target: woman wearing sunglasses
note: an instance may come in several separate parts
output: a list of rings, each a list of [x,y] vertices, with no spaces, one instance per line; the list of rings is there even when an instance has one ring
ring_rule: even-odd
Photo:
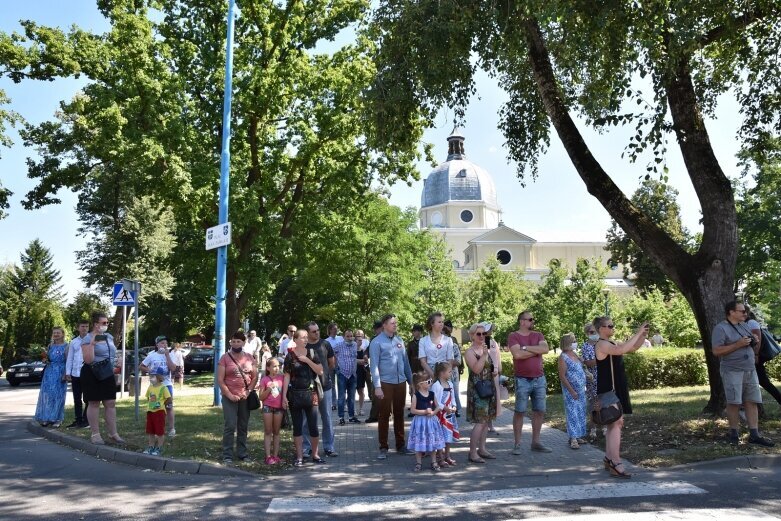
[[[485,342],[485,328],[480,324],[475,324],[470,327],[471,346],[464,355],[469,371],[467,394],[467,421],[474,424],[470,439],[469,463],[485,464],[485,459],[495,459],[494,455],[486,450],[486,439],[490,422],[497,417],[497,387],[498,370],[494,365]]]
[[[616,343],[611,340],[615,332],[613,320],[609,317],[604,316],[594,319],[593,325],[599,335],[599,339],[596,344],[597,376],[597,390],[598,396],[613,390],[621,404],[624,414],[631,414],[631,404],[629,400],[628,387],[622,358],[624,354],[633,352],[641,347],[648,334],[648,322],[643,323],[637,330],[633,336],[623,343]],[[619,419],[608,425],[605,439],[606,453],[604,460],[605,469],[610,471],[612,477],[630,478],[631,474],[627,473],[620,458],[621,431],[623,426],[623,414]],[[601,406],[606,407],[613,404],[601,400]]]

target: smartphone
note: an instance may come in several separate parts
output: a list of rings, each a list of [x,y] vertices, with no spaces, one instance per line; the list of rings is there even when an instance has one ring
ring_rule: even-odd
[[[96,337],[94,338],[95,342],[103,342],[107,340],[107,336],[104,334],[99,334],[94,336]]]

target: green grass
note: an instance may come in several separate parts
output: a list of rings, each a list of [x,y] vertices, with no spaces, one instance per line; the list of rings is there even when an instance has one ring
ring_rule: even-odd
[[[709,386],[695,386],[635,391],[630,392],[634,414],[626,416],[621,448],[622,456],[636,464],[648,467],[664,467],[691,462],[710,460],[732,456],[755,454],[781,454],[781,420],[779,416],[779,408],[771,397],[763,392],[763,399],[766,405],[766,419],[760,421],[760,432],[778,443],[773,449],[746,444],[746,428],[742,427],[742,441],[738,447],[729,446],[725,441],[728,426],[726,418],[716,418],[701,412],[709,397]],[[566,431],[563,401],[560,394],[547,396],[546,425]],[[512,398],[503,404],[511,410],[515,402]],[[600,439],[597,443],[604,450],[604,442]]]
[[[164,448],[164,456],[215,463],[221,462],[221,445],[223,425],[222,409],[212,406],[213,398],[212,394],[182,394],[175,397],[177,436],[173,439],[166,437]],[[147,446],[147,438],[145,433],[146,405],[144,398],[139,401],[139,419],[136,423],[134,412],[134,398],[128,398],[117,401],[117,414],[118,432],[127,442],[127,449],[140,452]],[[265,458],[262,412],[253,410],[250,416],[248,443],[250,457],[255,461],[247,464],[237,463],[244,470],[265,474],[277,472],[283,465],[268,466],[262,463]],[[287,461],[293,461],[292,431],[282,429],[281,436],[280,457]],[[89,439],[90,429],[66,430],[70,434]],[[101,411],[101,432],[105,440],[107,435]],[[73,417],[72,406],[68,406],[65,417]]]

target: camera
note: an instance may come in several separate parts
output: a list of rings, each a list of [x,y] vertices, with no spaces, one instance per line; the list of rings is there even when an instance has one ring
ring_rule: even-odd
[[[749,338],[749,342],[748,346],[752,348],[752,349],[756,347],[757,343],[756,340],[753,335],[752,336],[748,336],[745,338]]]

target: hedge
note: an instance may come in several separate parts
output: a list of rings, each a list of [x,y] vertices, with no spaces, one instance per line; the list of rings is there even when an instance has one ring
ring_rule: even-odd
[[[707,369],[702,349],[657,348],[641,350],[624,356],[624,361],[630,390],[702,385],[707,383]],[[550,353],[543,356],[544,370],[547,382],[548,393],[561,393],[561,388],[558,373],[558,354]],[[502,374],[512,377],[514,373],[511,353],[502,352]],[[774,372],[781,374],[781,356],[768,365],[768,372],[772,376]]]

